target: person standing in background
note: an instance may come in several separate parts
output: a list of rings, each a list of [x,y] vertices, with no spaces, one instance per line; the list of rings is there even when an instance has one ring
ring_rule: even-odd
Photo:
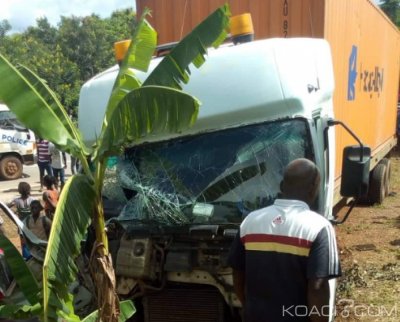
[[[55,177],[56,181],[56,188],[57,190],[60,185],[60,191],[61,191],[65,183],[65,169],[67,168],[66,153],[59,150],[52,144],[50,145],[51,157],[51,165],[54,177]]]
[[[43,178],[46,172],[48,176],[53,176],[53,173],[51,165],[51,155],[49,149],[49,141],[43,139],[39,137],[36,142],[37,148],[37,156],[38,160],[37,163],[39,168],[40,176],[40,192],[41,190],[42,192],[44,183],[43,182]]]
[[[79,159],[76,158],[71,155],[70,157],[71,161],[71,171],[72,175],[80,173],[79,172]]]
[[[59,197],[59,195],[58,191],[55,186],[55,183],[56,179],[52,176],[46,175],[43,180],[46,187],[46,191],[43,192],[42,198],[44,203],[44,207],[45,213],[48,218],[52,220],[56,209]]]

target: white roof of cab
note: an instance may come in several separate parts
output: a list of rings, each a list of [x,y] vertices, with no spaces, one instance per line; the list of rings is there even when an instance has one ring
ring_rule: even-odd
[[[202,103],[197,121],[193,127],[181,134],[155,136],[146,137],[145,141],[163,140],[173,136],[179,136],[254,123],[281,118],[301,116],[311,118],[313,111],[325,102],[332,99],[334,84],[330,50],[327,42],[321,39],[295,38],[290,39],[272,39],[256,41],[236,46],[232,45],[209,50],[206,61],[199,70],[192,66],[189,83],[182,86],[184,90],[198,98]],[[81,91],[79,106],[79,126],[86,142],[93,142],[99,134],[109,96],[119,67],[114,66],[85,83]],[[155,59],[150,65],[150,71],[159,63],[160,59]],[[138,78],[145,79],[146,73],[137,72]]]

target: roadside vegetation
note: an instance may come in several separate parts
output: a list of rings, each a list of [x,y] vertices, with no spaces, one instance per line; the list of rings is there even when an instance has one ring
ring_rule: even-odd
[[[76,113],[80,88],[85,81],[107,68],[115,65],[113,46],[114,42],[131,38],[137,25],[135,13],[130,9],[114,11],[109,18],[103,19],[94,14],[83,17],[72,16],[68,17],[61,17],[60,23],[56,26],[52,26],[46,18],[39,18],[36,25],[28,28],[25,32],[10,34],[11,27],[7,20],[0,21],[0,53],[14,65],[22,64],[30,69],[42,79],[46,80],[47,84],[54,92],[57,98],[67,111]]]

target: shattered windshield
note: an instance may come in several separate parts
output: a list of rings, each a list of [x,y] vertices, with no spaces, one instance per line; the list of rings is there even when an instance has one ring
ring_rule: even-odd
[[[287,120],[265,123],[207,133],[161,142],[142,145],[127,150],[124,158],[117,166],[117,176],[119,184],[129,198],[124,209],[119,217],[120,221],[131,220],[169,225],[182,225],[194,223],[239,223],[251,211],[271,204],[277,197],[284,167],[292,160],[303,157],[314,160],[314,156],[307,123],[304,119],[291,119]]]

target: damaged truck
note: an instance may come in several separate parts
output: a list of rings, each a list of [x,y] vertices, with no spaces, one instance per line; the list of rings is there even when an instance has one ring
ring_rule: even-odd
[[[335,217],[334,207],[341,199],[362,196],[373,202],[381,202],[390,190],[390,151],[396,144],[396,110],[399,70],[400,34],[373,4],[366,0],[325,0],[325,10],[335,2],[338,8],[346,3],[358,4],[377,21],[381,31],[368,29],[368,36],[364,34],[365,17],[357,16],[359,27],[355,33],[336,35],[347,39],[340,48],[329,40],[304,38],[258,40],[235,45],[229,42],[217,49],[209,51],[206,63],[198,70],[192,70],[190,80],[182,89],[201,100],[199,116],[193,127],[180,133],[148,136],[125,150],[123,156],[111,162],[103,194],[109,205],[108,238],[117,277],[117,290],[120,297],[134,299],[138,310],[133,321],[157,322],[182,321],[240,321],[240,304],[233,291],[231,270],[227,265],[227,256],[232,242],[244,217],[253,210],[270,205],[280,193],[279,188],[285,166],[295,158],[307,158],[318,164],[322,177],[319,197],[312,209],[336,223],[343,221]],[[79,125],[86,143],[94,142],[100,130],[106,105],[119,67],[116,65],[88,81],[81,90],[79,106]],[[325,29],[320,38],[331,31],[343,17],[325,15]],[[335,280],[331,282],[331,304],[334,300]],[[154,58],[149,69],[156,67],[161,58]],[[317,1],[300,1],[308,6]],[[293,1],[279,1],[289,5],[289,11]],[[134,71],[140,77],[146,77],[142,72]],[[158,14],[155,7],[153,18]],[[386,56],[378,54],[381,49]]]

